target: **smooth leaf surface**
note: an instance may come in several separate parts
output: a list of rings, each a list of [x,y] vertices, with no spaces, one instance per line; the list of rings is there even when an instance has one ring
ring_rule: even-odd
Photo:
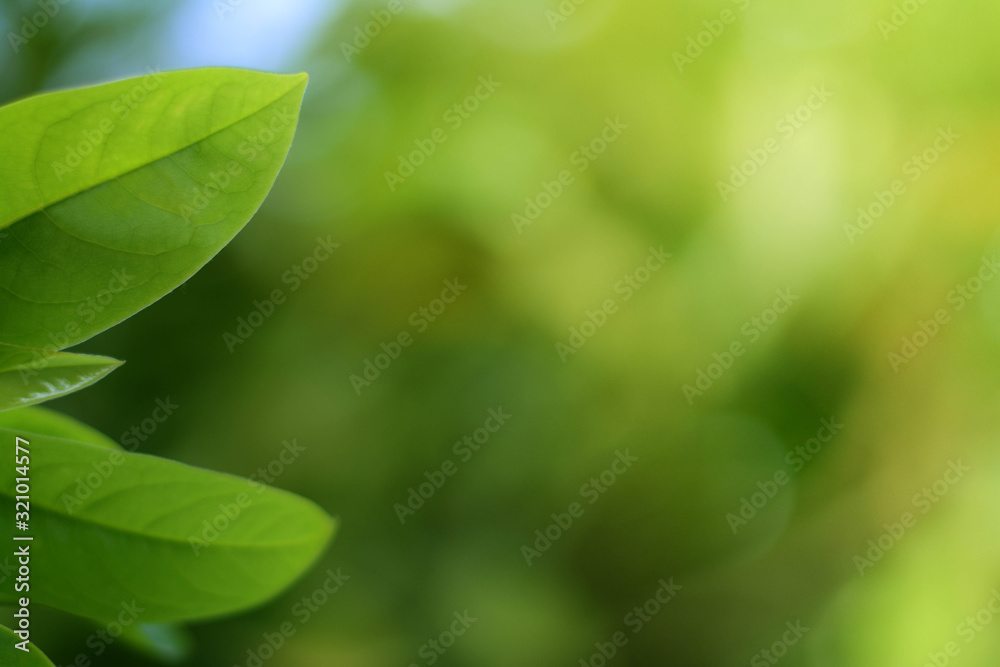
[[[0,625],[0,666],[5,667],[54,667],[53,663],[33,644],[29,644],[29,651],[25,652],[15,648],[15,644],[21,640],[8,628]]]
[[[62,349],[87,339],[144,308],[184,282],[233,238],[258,209],[271,187],[291,144],[307,79],[305,74],[283,76],[222,67],[161,73],[98,86],[40,95],[0,108],[0,228],[7,227],[0,245],[0,343]]]
[[[140,623],[152,623],[219,616],[263,603],[288,586],[315,561],[331,537],[335,522],[313,503],[294,495],[253,482],[149,456],[116,451],[86,443],[31,434],[31,516],[33,601],[92,618],[115,618],[125,605],[138,604]],[[0,497],[0,541],[10,542],[13,523],[14,442],[19,432],[0,427]]]
[[[34,406],[0,412],[0,427],[9,429],[30,440],[33,435],[44,435],[80,441],[111,449],[121,449],[119,445],[96,430],[70,417],[46,408]],[[0,589],[0,603],[8,603],[15,599],[14,592],[4,587]]]
[[[123,363],[107,357],[58,352],[0,344],[0,412],[39,403],[68,394],[97,382]]]
[[[123,449],[120,445],[96,430],[66,415],[42,407],[29,407],[0,413],[0,426],[14,431],[30,439],[32,434],[50,436],[90,443],[109,449]],[[188,630],[174,624],[135,624],[124,627],[120,640],[134,650],[163,663],[174,664],[182,661],[188,656],[193,645],[193,641]],[[104,628],[108,621],[95,621],[96,627]],[[0,592],[0,601],[13,599]]]
[[[34,406],[0,413],[0,427],[15,431],[23,436],[27,433],[43,435],[89,443],[111,449],[121,449],[120,445],[95,429],[61,413],[46,408]]]

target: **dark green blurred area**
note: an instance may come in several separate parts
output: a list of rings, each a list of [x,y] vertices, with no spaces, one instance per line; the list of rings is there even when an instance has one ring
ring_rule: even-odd
[[[1000,586],[1000,429],[1000,281],[970,282],[998,249],[1000,7],[994,2],[715,2],[585,0],[563,17],[558,0],[407,1],[348,62],[343,48],[390,3],[246,2],[122,3],[72,0],[15,53],[8,37],[0,47],[0,100],[142,73],[146,68],[230,65],[311,74],[295,145],[269,199],[237,239],[188,284],[137,316],[78,348],[129,361],[101,384],[51,405],[119,439],[167,398],[180,406],[137,450],[247,477],[273,461],[292,437],[308,449],[274,484],[315,500],[343,523],[324,560],[292,590],[259,611],[197,627],[193,666],[238,666],[286,621],[296,632],[265,664],[280,667],[415,665],[445,665],[597,665],[618,631],[628,640],[606,664],[706,667],[773,664],[761,651],[787,666],[923,665],[955,642],[954,664],[992,666],[1000,652],[1000,619],[969,623]],[[47,613],[36,642],[61,666],[84,653],[97,665],[152,665],[115,646],[99,657],[85,644],[91,627]],[[289,298],[231,354],[222,338],[277,288]],[[458,470],[403,523],[396,507],[450,459]],[[282,278],[328,236],[341,247],[295,290]],[[576,501],[583,513],[528,565],[522,550]],[[338,568],[350,579],[304,623],[293,609]],[[452,448],[500,407],[511,416],[469,459]],[[564,364],[558,350],[610,298],[618,307]],[[421,332],[410,316],[439,297],[447,279],[468,288]],[[368,387],[351,384],[402,331],[414,338]],[[627,301],[617,286],[660,248],[671,256]],[[725,201],[718,187],[771,139],[779,145]],[[683,588],[635,633],[633,610],[656,595],[664,579]],[[906,187],[862,235],[847,229],[899,179]],[[732,518],[782,470],[788,479],[734,534]],[[816,86],[833,94],[786,138],[779,122],[806,104]],[[424,648],[466,611],[477,620],[442,654]],[[35,2],[4,2],[0,24],[5,37],[38,9]],[[430,138],[435,150],[391,189],[385,176]],[[637,460],[594,498],[591,482],[626,450]],[[844,426],[806,462],[800,451],[827,419]],[[949,127],[959,137],[925,169],[912,163]],[[591,161],[577,152],[602,135],[609,122],[627,126]],[[778,289],[800,297],[786,312],[768,320]],[[685,396],[700,374],[721,371],[701,396]],[[969,470],[956,483],[935,486],[959,459]],[[703,51],[680,71],[676,63],[691,38]],[[797,622],[810,629],[792,645],[779,644]],[[868,568],[869,540],[891,545]],[[474,110],[447,115],[480,89]],[[573,180],[546,202],[564,169]],[[534,205],[540,214],[528,225],[515,220]],[[745,351],[713,369],[737,341]],[[904,512],[917,524],[894,537]],[[943,308],[948,323],[928,325]]]

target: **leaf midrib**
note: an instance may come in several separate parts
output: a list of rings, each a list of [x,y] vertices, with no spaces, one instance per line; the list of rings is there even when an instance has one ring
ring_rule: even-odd
[[[47,514],[71,523],[76,522],[94,526],[123,535],[181,545],[190,546],[189,539],[181,538],[155,533],[143,533],[136,530],[99,521],[91,518],[83,519],[53,508],[46,503],[32,499],[33,508],[39,508]],[[312,539],[304,538],[300,541],[264,542],[250,543],[213,541],[209,545],[236,548],[268,548],[294,546],[316,541],[316,537]],[[91,447],[107,453],[108,448],[86,442],[44,434],[35,434],[47,439],[69,442],[81,447]],[[267,491],[303,504],[304,508],[311,503],[305,499],[278,488],[267,486]],[[336,520],[326,516],[318,506],[309,508],[323,519],[327,533],[335,530],[337,524]],[[13,503],[14,495],[6,489],[0,489],[0,495]],[[181,462],[169,461],[175,465],[186,466]],[[142,454],[129,454],[129,456],[147,456]],[[216,475],[225,476],[225,473],[212,472]],[[220,497],[229,498],[228,494]],[[165,461],[165,459],[155,459],[159,461]],[[11,429],[0,428],[7,431]]]
[[[44,202],[39,206],[16,217],[0,221],[0,229],[6,228],[39,213],[52,206],[80,195],[99,186],[144,168],[155,162],[165,159],[226,130],[266,109],[288,95],[307,75],[303,74],[287,75],[291,80],[291,85],[277,96],[251,113],[237,119],[209,132],[201,137],[176,149],[150,159],[145,163],[109,176],[105,180],[87,185],[66,195],[48,202]],[[41,197],[41,189],[36,180],[35,185]],[[56,91],[47,95],[56,95],[63,91]],[[112,136],[113,132],[108,135],[108,139]]]
[[[157,534],[143,533],[123,527],[115,526],[98,521],[89,519],[85,521],[46,506],[40,504],[41,513],[55,519],[71,523],[75,522],[93,526],[116,534],[164,543],[173,547],[182,546],[187,550],[191,547],[189,539],[179,538]],[[301,546],[319,541],[317,536],[313,538],[279,542],[260,542],[256,543],[224,542],[217,540],[210,542],[203,548],[252,549],[282,549],[286,547]],[[335,522],[330,521],[330,527],[335,527]],[[32,511],[34,514],[36,507],[33,503]],[[6,498],[13,498],[4,492]]]

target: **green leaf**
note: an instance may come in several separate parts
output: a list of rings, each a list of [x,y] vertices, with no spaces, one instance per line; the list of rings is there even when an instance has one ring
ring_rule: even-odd
[[[41,407],[27,407],[0,413],[0,427],[15,431],[22,436],[30,439],[32,434],[46,435],[61,438],[76,440],[112,449],[122,449],[119,445],[96,430],[60,413]],[[0,591],[0,604],[10,603],[17,598],[13,591],[4,586]]]
[[[304,74],[285,76],[233,69],[211,68],[152,74],[131,80],[35,96],[0,108],[0,184],[0,228],[7,227],[0,243],[0,342],[29,347],[62,349],[87,339],[139,311],[183,283],[233,238],[258,209],[271,187],[290,147],[307,78]]]
[[[124,362],[106,357],[66,353],[0,344],[0,411],[9,410],[53,399],[73,392],[97,382]]]
[[[33,644],[28,645],[30,651],[26,652],[16,648],[15,644],[22,640],[8,628],[0,625],[0,666],[7,667],[54,667],[53,663]]]
[[[0,413],[0,427],[14,431],[23,436],[27,434],[37,434],[84,442],[112,449],[122,449],[120,445],[95,429],[67,416],[49,409],[40,407],[29,407]]]
[[[120,445],[96,430],[63,414],[42,407],[29,407],[0,413],[0,426],[14,431],[30,440],[33,434],[50,436],[90,443],[109,449],[121,449]],[[171,664],[179,663],[189,655],[193,642],[189,632],[185,628],[171,624],[135,624],[124,627],[120,640],[134,650],[161,662]],[[0,601],[8,601],[14,598],[0,593]],[[97,627],[105,628],[106,622],[94,620]]]
[[[257,483],[149,456],[115,451],[86,443],[34,434],[28,438],[31,461],[31,510],[29,531],[19,534],[32,536],[32,601],[91,618],[116,618],[129,604],[139,607],[138,622],[153,623],[220,616],[263,603],[292,583],[317,559],[333,534],[334,521],[311,501]],[[14,446],[16,431],[0,427],[0,496],[7,496],[0,505],[0,543],[10,543],[13,530]]]
[[[80,441],[111,449],[122,449],[118,444],[96,430],[63,414],[42,407],[27,407],[0,413],[0,427],[14,431],[23,437],[30,438],[32,434],[43,435]],[[3,587],[0,591],[0,604],[11,603],[16,597],[14,592]]]

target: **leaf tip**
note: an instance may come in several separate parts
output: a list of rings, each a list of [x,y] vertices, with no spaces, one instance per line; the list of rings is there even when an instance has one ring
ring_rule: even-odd
[[[285,75],[293,82],[293,87],[300,87],[304,89],[307,85],[309,81],[309,77],[308,73],[304,72],[297,73]]]

